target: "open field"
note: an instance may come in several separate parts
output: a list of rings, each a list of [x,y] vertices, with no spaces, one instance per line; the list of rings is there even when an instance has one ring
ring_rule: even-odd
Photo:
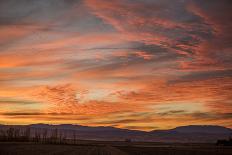
[[[197,145],[197,144],[192,145],[178,144],[152,144],[148,145],[148,143],[137,143],[123,144],[115,143],[111,142],[110,144],[99,142],[94,143],[90,144],[66,145],[50,144],[38,144],[26,142],[0,142],[0,155],[31,155],[29,154],[38,155],[48,155],[52,154],[57,155],[97,155],[209,155],[232,155],[232,147],[215,146],[212,144],[201,144]]]

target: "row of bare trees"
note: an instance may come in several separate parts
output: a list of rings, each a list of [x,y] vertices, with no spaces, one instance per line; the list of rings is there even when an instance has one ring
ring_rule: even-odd
[[[67,134],[63,130],[53,129],[33,129],[33,130],[29,127],[21,129],[22,128],[16,128],[10,127],[12,128],[4,129],[0,130],[0,141],[13,141],[28,142],[47,143],[61,143],[59,144],[68,143],[75,143],[76,141],[76,133],[74,130],[73,133],[72,138],[67,139]]]

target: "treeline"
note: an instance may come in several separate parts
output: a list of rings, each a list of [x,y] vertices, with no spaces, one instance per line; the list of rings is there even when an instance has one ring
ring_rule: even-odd
[[[9,141],[10,142],[28,142],[47,143],[53,143],[57,144],[72,143],[76,143],[77,138],[76,133],[76,131],[73,131],[73,133],[72,138],[67,139],[67,135],[65,131],[64,130],[52,129],[33,129],[29,127],[23,128],[15,128],[11,127],[9,128],[0,130],[0,141],[5,142]]]
[[[216,145],[227,146],[232,146],[232,138],[231,136],[228,140],[224,139],[225,140],[218,140],[216,144]]]

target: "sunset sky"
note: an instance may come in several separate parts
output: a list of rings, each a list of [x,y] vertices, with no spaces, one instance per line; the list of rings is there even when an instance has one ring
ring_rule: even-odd
[[[0,124],[33,124],[38,123],[61,124],[76,124],[92,126],[112,126],[122,128],[144,130],[168,129],[178,126],[194,124],[220,125],[232,128],[232,0],[227,0],[0,0]]]

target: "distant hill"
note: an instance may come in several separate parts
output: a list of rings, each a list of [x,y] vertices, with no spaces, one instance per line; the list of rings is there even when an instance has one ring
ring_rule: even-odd
[[[133,141],[143,141],[164,142],[209,142],[214,143],[219,139],[223,139],[227,138],[232,135],[232,129],[219,126],[207,125],[194,125],[177,127],[173,129],[167,130],[156,130],[148,132],[136,130],[123,129],[111,127],[101,127],[103,126],[95,127],[83,126],[79,125],[65,124],[58,125],[40,124],[32,124],[30,125],[0,125],[0,130],[5,130],[10,127],[17,128],[23,130],[30,127],[32,134],[36,132],[41,132],[41,134],[44,130],[51,131],[56,129],[66,135],[70,139],[72,138],[74,133],[75,133],[78,139],[91,140],[117,141],[123,141],[126,139],[130,139]]]
[[[232,129],[220,126],[206,125],[192,125],[188,126],[185,126],[177,127],[171,130],[171,131],[175,131],[181,133],[199,133],[216,134],[225,134],[232,133]]]

